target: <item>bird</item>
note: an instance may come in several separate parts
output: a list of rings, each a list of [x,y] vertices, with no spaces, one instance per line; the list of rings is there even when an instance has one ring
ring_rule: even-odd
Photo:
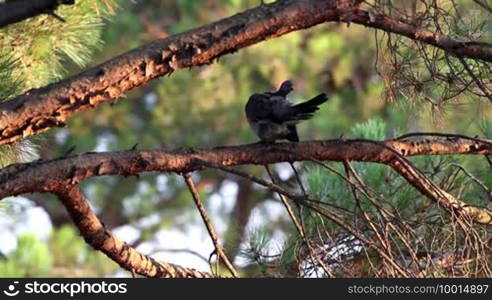
[[[325,93],[320,94],[309,100],[295,105],[287,99],[287,95],[294,90],[294,86],[291,80],[285,80],[280,86],[277,91],[270,92],[256,93],[250,96],[245,107],[245,113],[250,126],[262,143],[275,143],[276,140],[286,140],[299,143],[299,139],[296,126],[301,121],[310,119],[319,108],[318,106],[329,100]]]

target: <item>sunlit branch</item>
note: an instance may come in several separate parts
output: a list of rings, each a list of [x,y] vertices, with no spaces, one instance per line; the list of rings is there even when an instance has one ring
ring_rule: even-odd
[[[326,22],[338,22],[355,23],[404,36],[410,39],[434,46],[456,56],[492,62],[492,46],[468,42],[464,42],[393,18],[373,11],[367,11],[359,8],[360,0],[336,0],[329,1],[309,0],[299,1],[281,0],[270,4],[262,5],[244,12],[192,30],[147,44],[116,57],[80,74],[39,89],[34,89],[0,104],[0,145],[10,143],[28,136],[38,134],[58,126],[64,126],[68,118],[76,113],[125,96],[125,92],[146,83],[155,78],[183,69],[212,63],[216,59],[222,56],[263,41],[281,36],[293,31],[305,29]]]
[[[72,219],[87,243],[97,250],[103,253],[122,267],[128,271],[148,277],[171,278],[208,278],[216,276],[209,273],[203,272],[156,260],[146,255],[141,254],[134,248],[122,241],[111,232],[99,219],[90,206],[88,201],[77,186],[53,185],[51,192],[57,195],[69,213]]]
[[[492,152],[492,144],[487,140],[456,138],[410,141],[391,140],[380,142],[365,140],[339,140],[313,141],[297,143],[282,143],[270,145],[255,144],[204,149],[164,150],[133,150],[99,153],[90,153],[50,160],[21,164],[15,164],[0,170],[0,197],[4,197],[32,192],[49,192],[52,184],[62,184],[75,185],[93,176],[114,175],[130,176],[145,172],[171,172],[184,173],[205,168],[207,162],[223,166],[245,165],[249,164],[262,165],[281,162],[308,161],[313,160],[376,162],[390,166],[410,184],[427,197],[449,210],[468,216],[477,223],[492,225],[492,212],[486,209],[469,205],[459,200],[436,185],[406,159],[403,155],[442,154],[487,154]],[[293,200],[304,199],[302,195],[295,195]]]

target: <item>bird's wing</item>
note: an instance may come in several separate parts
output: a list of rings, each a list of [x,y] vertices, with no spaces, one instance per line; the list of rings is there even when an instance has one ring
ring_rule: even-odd
[[[282,123],[293,120],[292,119],[292,109],[291,109],[293,104],[284,97],[282,96],[275,96],[270,99],[270,101],[272,108],[273,119],[278,120],[277,124],[278,123]]]
[[[252,95],[249,99],[246,105],[245,110],[247,118],[251,122],[256,122],[262,120],[266,120],[272,116],[272,107],[270,102],[269,104],[269,96],[265,94],[261,94],[257,93]]]
[[[289,113],[289,108],[293,105],[283,97],[275,95],[268,93],[258,93],[252,95],[249,99],[246,105],[245,109],[247,118],[250,122],[263,120],[280,124],[284,123],[286,121],[290,120]]]
[[[286,100],[281,100],[272,102],[274,106],[273,110],[276,118],[283,121],[283,123],[291,124],[295,124],[303,120],[310,119],[319,108],[319,106],[328,100],[327,96],[323,93],[307,101],[294,105],[290,102]]]

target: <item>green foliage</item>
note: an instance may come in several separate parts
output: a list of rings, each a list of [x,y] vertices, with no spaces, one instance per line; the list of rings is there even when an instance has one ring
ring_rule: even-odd
[[[249,236],[248,240],[249,244],[243,253],[244,256],[250,258],[252,262],[257,261],[263,259],[260,257],[267,255],[264,251],[269,246],[269,242],[271,237],[271,232],[267,232],[263,228],[259,229],[254,229],[249,231]]]
[[[0,32],[1,48],[4,53],[11,53],[15,63],[11,65],[13,77],[22,82],[22,90],[43,86],[61,77],[66,71],[66,63],[71,61],[79,66],[83,66],[89,61],[91,54],[101,46],[102,42],[100,38],[103,18],[109,16],[111,5],[111,1],[103,1],[110,6],[101,6],[101,1],[91,0],[93,1],[76,1],[76,5],[70,6],[62,5],[56,12],[67,21],[62,22],[48,15],[41,15],[9,26]]]
[[[359,138],[377,141],[385,139],[386,135],[386,124],[381,118],[377,117],[369,120],[363,123],[355,124],[351,130],[351,135],[355,138]]]
[[[51,238],[47,241],[40,241],[34,234],[25,234],[18,237],[18,244],[14,251],[3,258],[0,258],[0,277],[91,277],[114,273],[119,268],[116,264],[109,260],[102,253],[95,251],[89,247],[72,226],[63,226],[53,232]]]
[[[53,265],[56,267],[51,270],[51,276],[68,276],[67,272],[73,272],[71,276],[87,276],[85,277],[101,276],[115,272],[118,268],[118,266],[101,253],[90,248],[84,240],[80,236],[72,226],[63,226],[53,232],[49,242],[50,252],[53,257]]]
[[[491,139],[492,137],[492,119],[490,119],[482,118],[479,122],[478,126],[479,128],[479,129],[485,138]]]
[[[76,1],[75,5],[69,6],[61,5],[56,13],[67,21],[62,22],[48,15],[42,15],[9,26],[0,30],[0,101],[3,101],[29,89],[43,86],[56,80],[60,79],[72,69],[84,66],[89,62],[92,56],[102,45],[101,37],[103,20],[114,13],[114,2],[110,0],[92,0],[88,1]],[[108,268],[108,260],[99,254],[88,250],[83,240],[70,229],[63,228],[54,234],[53,249],[48,250],[48,244],[37,240],[35,236],[25,235],[19,237],[17,249],[0,262],[0,272],[1,276],[18,277],[33,276],[37,277],[51,275],[62,276],[65,274],[53,274],[53,266],[59,263],[65,265],[70,261],[81,263],[89,262],[91,276],[106,274],[114,270],[114,265]],[[14,162],[24,162],[36,159],[38,147],[35,143],[36,139],[29,139],[0,147],[0,168]]]
[[[73,117],[66,129],[50,131],[47,135],[50,141],[46,156],[57,157],[74,145],[77,152],[93,151],[104,139],[108,150],[128,149],[137,143],[139,149],[189,147],[207,147],[257,142],[244,117],[244,104],[253,92],[272,90],[284,79],[292,79],[296,85],[290,99],[295,102],[307,99],[321,92],[329,93],[330,101],[323,105],[312,120],[299,124],[299,134],[302,140],[331,138],[341,136],[377,140],[397,135],[399,131],[437,130],[492,137],[490,108],[481,110],[483,118],[479,124],[475,114],[479,107],[472,96],[463,97],[461,106],[448,105],[443,111],[447,118],[439,123],[435,119],[437,108],[418,101],[415,96],[402,90],[393,104],[384,100],[385,84],[372,67],[376,56],[375,43],[364,27],[329,24],[297,32],[247,48],[205,67],[179,71],[128,93],[128,99],[111,106],[101,106]],[[260,0],[180,1],[117,1],[123,8],[108,26],[102,27],[103,20],[112,13],[113,1],[76,1],[77,6],[66,6],[56,12],[68,21],[63,23],[45,15],[11,26],[0,32],[0,99],[6,99],[30,88],[42,86],[77,70],[80,66],[97,63],[157,38],[153,33],[157,29],[159,37],[182,32],[258,5]],[[142,240],[154,238],[156,231],[163,228],[185,228],[196,215],[190,196],[180,176],[146,174],[136,178],[103,177],[84,181],[83,190],[102,216],[117,224],[134,224],[148,216],[159,216],[158,220],[141,231]],[[104,257],[88,248],[72,227],[61,227],[52,234],[49,244],[52,266],[48,273],[54,276],[101,276],[111,274],[118,268]],[[492,186],[492,174],[483,168],[483,161],[457,157],[428,157],[410,159],[437,183],[451,185],[451,191],[469,203],[485,204],[486,193],[462,171],[457,174],[453,183],[448,178],[457,171],[456,164],[463,165],[488,186]],[[358,174],[384,203],[398,207],[402,215],[418,221],[417,209],[430,204],[404,180],[386,167],[378,164],[352,163]],[[315,164],[305,164],[302,170],[311,195],[325,204],[352,211],[356,205],[350,187],[341,177]],[[272,219],[270,224],[249,234],[249,244],[243,255],[253,261],[267,264],[274,229],[279,229],[291,237],[283,247],[282,263],[295,262],[298,239],[292,227]],[[217,188],[225,180],[236,181],[234,177],[211,171],[203,173],[196,185],[205,182]],[[0,165],[22,160],[23,152],[14,147],[1,147],[6,154],[0,153]],[[322,225],[319,219],[307,214],[304,219],[308,232],[313,233]],[[251,197],[254,206],[272,198],[262,190],[254,190]],[[430,96],[441,94],[446,90],[429,81],[423,90]],[[54,202],[45,206],[55,219],[64,209]],[[421,64],[413,64],[414,70],[420,79],[431,76]],[[400,53],[405,60],[416,61],[420,56],[407,48]],[[370,214],[375,208],[364,196],[360,196],[362,208]],[[342,163],[329,163],[340,174],[346,174]],[[257,167],[243,167],[249,172],[262,176]],[[205,197],[218,191],[199,191]],[[469,23],[463,30],[473,29],[474,24]],[[436,167],[443,164],[448,167],[435,171]],[[15,265],[15,260],[9,257],[8,263]],[[443,211],[436,205],[435,212]],[[106,46],[101,50],[104,39]]]
[[[102,46],[101,34],[104,17],[108,17],[113,12],[114,2],[109,0],[92,0],[90,1],[76,1],[76,4],[71,6],[61,5],[56,12],[67,21],[63,23],[49,15],[43,15],[10,25],[0,31],[0,101],[3,101],[29,89],[43,86],[61,78],[67,71],[70,62],[79,67],[86,65],[94,52]],[[0,168],[14,162],[23,162],[37,158],[37,148],[33,139],[0,147]]]
[[[275,89],[281,81],[290,78],[296,83],[295,91],[289,98],[295,102],[306,99],[320,92],[328,92],[331,100],[324,104],[313,119],[299,125],[299,134],[302,140],[337,137],[343,134],[347,137],[380,140],[411,130],[432,130],[444,126],[450,131],[470,132],[475,125],[465,128],[464,122],[452,122],[437,126],[432,121],[431,112],[423,108],[416,110],[415,105],[409,103],[413,98],[400,95],[402,101],[391,103],[384,101],[384,85],[373,69],[375,45],[365,28],[326,25],[269,40],[224,57],[212,65],[174,73],[129,94],[134,101],[123,101],[114,106],[97,107],[97,113],[82,114],[72,119],[68,129],[69,138],[58,146],[62,150],[75,143],[79,151],[92,150],[96,142],[95,132],[100,136],[110,134],[115,138],[110,145],[111,150],[127,149],[138,143],[140,148],[203,147],[247,143],[256,141],[244,117],[244,104],[252,92]],[[190,205],[189,193],[183,187],[181,178],[171,175],[162,192],[154,175],[146,175],[136,179],[113,180],[99,179],[87,182],[86,187],[92,189],[91,199],[107,213],[130,221],[157,211],[162,223],[143,233],[142,238],[152,238],[155,230],[172,226],[181,228],[182,220],[188,220]],[[101,56],[109,57],[148,41],[148,27],[142,19],[148,20],[167,34],[179,33],[257,5],[259,1],[221,0],[218,5],[203,1],[183,1],[164,4],[154,3],[144,8],[138,16],[132,3],[121,4],[129,9],[123,10],[105,32],[104,37],[110,43]],[[374,164],[352,163],[354,168],[366,183],[391,205],[400,206],[404,215],[417,218],[415,211],[426,199],[405,181],[385,166]],[[307,164],[302,171],[308,182],[310,194],[327,204],[353,210],[355,205],[350,188],[343,179],[321,167]],[[248,252],[242,254],[252,261],[258,260],[269,246],[264,242],[271,239],[271,226],[253,231]],[[294,240],[289,240],[284,248],[283,261],[292,262],[295,257]],[[203,176],[215,186],[219,185],[224,176],[216,172],[210,172]],[[305,221],[309,230],[314,231],[320,220],[306,216]],[[374,206],[361,195],[361,206],[369,212],[374,211]],[[461,119],[474,109],[470,107],[462,107],[463,111],[454,118]],[[260,203],[267,197],[256,190],[253,198]],[[345,171],[340,162],[329,164],[344,175]],[[416,60],[416,54],[409,51],[401,54]],[[145,101],[149,93],[155,93],[154,101]],[[291,225],[281,229],[293,234]],[[244,168],[258,175],[255,168]]]
[[[483,169],[483,164],[472,158],[455,155],[457,156],[422,156],[410,158],[411,162],[447,191],[452,192],[464,201],[472,205],[482,206],[487,204],[490,197],[480,184],[470,177],[470,173],[474,178],[481,178],[483,186],[489,186],[492,182],[492,174]],[[397,208],[403,217],[419,219],[415,214],[415,209],[428,200],[421,195],[400,176],[381,164],[351,162],[357,173],[372,191],[378,191],[377,197]],[[350,191],[350,185],[339,176],[318,165],[305,167],[305,172],[310,193],[322,201],[347,209],[352,209],[355,204]],[[355,124],[350,131],[352,137],[374,140],[384,140],[387,126],[381,118],[374,118],[363,123]],[[364,211],[374,210],[374,206],[364,197],[360,196],[362,207]],[[480,125],[486,137],[490,133],[489,122],[482,120]],[[341,174],[346,174],[341,163],[330,163],[332,167]],[[464,168],[469,173],[464,172]]]
[[[274,229],[266,227],[257,228],[250,230],[247,237],[248,244],[240,250],[240,256],[249,264],[258,265],[260,274],[271,276],[269,273],[268,266],[273,261],[279,259],[282,261],[292,261],[292,253],[285,249],[282,253],[274,253],[268,249],[273,246],[272,240],[273,230]],[[258,276],[259,274],[254,274],[254,276]]]
[[[34,143],[29,140],[22,140],[22,141],[7,145],[1,146],[0,151],[0,168],[8,165],[13,162],[25,162],[35,160],[38,156],[37,152],[38,148]]]
[[[348,209],[352,209],[355,204],[353,201],[351,187],[340,175],[345,176],[345,169],[341,163],[331,163],[329,164],[340,176],[319,165],[313,165],[305,167],[305,172],[309,189],[311,194],[316,195],[316,198],[334,205]],[[372,187],[377,190],[387,184],[385,181],[388,171],[384,165],[367,163],[358,163],[354,162],[352,165],[362,179]],[[362,123],[355,124],[350,130],[351,137],[374,140],[385,140],[386,123],[381,118],[374,118]],[[375,208],[363,196],[361,204],[364,209],[371,210]]]
[[[15,94],[19,92],[21,84],[21,79],[13,76],[13,72],[16,61],[14,57],[9,53],[4,51],[4,49],[0,48],[0,102],[5,100]]]
[[[35,235],[29,234],[24,234],[19,237],[17,247],[14,252],[4,259],[0,261],[0,277],[38,277],[47,276],[53,264],[53,257],[46,244],[39,241]]]

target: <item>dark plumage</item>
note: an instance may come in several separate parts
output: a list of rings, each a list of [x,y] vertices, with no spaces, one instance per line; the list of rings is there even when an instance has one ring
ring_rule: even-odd
[[[278,90],[273,92],[255,93],[249,99],[246,105],[245,110],[248,121],[253,130],[256,134],[263,142],[272,143],[280,139],[286,139],[294,142],[298,142],[299,138],[297,133],[296,124],[303,120],[311,118],[318,109],[320,105],[328,100],[327,96],[323,93],[305,102],[294,105],[285,97],[293,90],[293,83],[288,80],[283,82]]]

